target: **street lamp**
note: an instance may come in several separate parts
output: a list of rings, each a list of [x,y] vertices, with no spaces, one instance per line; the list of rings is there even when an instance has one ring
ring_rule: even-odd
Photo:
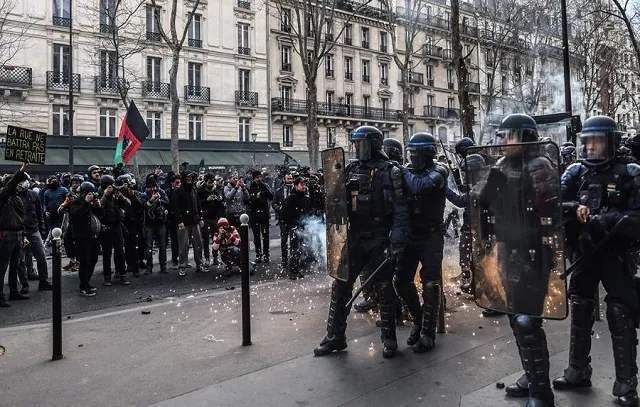
[[[74,121],[74,109],[73,78],[73,43],[72,39],[73,33],[72,29],[73,25],[72,6],[72,1],[70,0],[69,3],[69,67],[68,71],[69,75],[68,82],[69,89],[68,96],[68,121],[69,129],[68,133],[69,141],[68,145],[69,149],[68,158],[69,158],[68,163],[70,173],[74,174],[74,133],[73,129]]]
[[[255,156],[255,143],[257,139],[258,134],[254,132],[255,133],[251,133],[252,145],[252,163],[255,168],[256,161]]]

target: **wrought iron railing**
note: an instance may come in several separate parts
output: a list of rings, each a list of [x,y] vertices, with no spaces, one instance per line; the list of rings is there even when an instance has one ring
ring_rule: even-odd
[[[427,44],[426,43],[423,47],[423,55],[431,57],[442,58],[443,54],[443,48]]]
[[[32,85],[32,68],[25,67],[4,65],[0,69],[0,85],[12,87],[25,88],[30,88]]]
[[[460,110],[456,108],[451,108],[439,106],[424,105],[424,109],[423,116],[427,118],[436,118],[441,119],[456,120],[460,118]]]
[[[362,75],[362,81],[365,83],[369,83],[370,81],[370,76],[368,75]]]
[[[344,44],[347,45],[352,45],[352,41],[353,41],[351,37],[345,37],[344,40]]]
[[[237,90],[235,93],[235,104],[238,106],[247,106],[258,107],[258,93],[256,92]]]
[[[325,72],[325,76],[329,78],[333,78],[334,76],[334,70],[332,69],[326,69]]]
[[[62,91],[69,91],[69,72],[47,71],[46,76],[46,82],[47,90]],[[81,84],[81,78],[80,74],[73,74],[71,78],[71,84],[73,92],[80,92]]]
[[[243,55],[250,55],[250,48],[246,47],[238,47],[238,54]]]
[[[387,45],[383,44],[381,44],[380,47],[380,51],[386,53],[387,51]]]
[[[63,27],[67,27],[67,28],[71,27],[72,21],[70,18],[63,17],[57,16],[53,16],[53,25]]]
[[[142,81],[142,94],[143,98],[152,99],[170,99],[170,87],[169,83],[164,83],[156,81]]]
[[[469,92],[474,93],[480,93],[480,83],[472,82],[467,82],[467,87]]]
[[[237,4],[238,8],[249,10],[251,9],[251,3],[250,1],[238,0]]]
[[[424,84],[424,75],[421,73],[413,72],[409,72],[408,75],[408,82],[414,84],[420,84],[420,85]]]
[[[377,120],[399,122],[402,113],[398,110],[392,109],[374,108],[366,106],[349,105],[337,103],[328,103],[318,102],[318,116],[348,117],[358,119],[367,119],[372,121]],[[271,98],[271,104],[272,112],[301,114],[302,115],[307,114],[308,101],[304,100],[287,99],[277,98]]]
[[[452,61],[453,59],[453,50],[449,49],[444,49],[443,52],[443,59],[445,60]]]
[[[146,39],[150,41],[162,41],[162,36],[160,33],[160,32],[151,31],[147,31],[146,34]]]
[[[206,103],[210,103],[210,87],[195,86],[191,86],[187,85],[184,88],[184,97],[186,101],[195,102]]]
[[[335,41],[334,40],[333,34],[327,33],[325,33],[325,41],[331,42]]]
[[[203,41],[200,39],[189,38],[188,41],[188,46],[192,47],[201,48],[202,48],[203,45]]]
[[[361,44],[362,46],[362,48],[369,49],[370,44],[369,41],[365,41],[363,40]]]
[[[345,79],[348,80],[353,80],[353,73],[351,72],[345,72]]]
[[[291,72],[292,70],[292,64],[290,63],[282,63],[282,71]]]
[[[105,34],[111,34],[115,33],[116,29],[115,25],[111,24],[107,24],[101,23],[100,26],[100,33]]]
[[[380,83],[383,85],[388,85],[388,77],[381,77],[380,79]]]
[[[126,83],[122,79],[115,77],[101,75],[94,77],[94,90],[96,94],[116,94],[120,93],[120,91],[125,89]]]

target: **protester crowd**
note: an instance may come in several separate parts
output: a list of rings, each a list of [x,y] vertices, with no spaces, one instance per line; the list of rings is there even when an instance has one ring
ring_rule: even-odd
[[[136,278],[156,272],[165,273],[175,270],[183,277],[192,266],[187,261],[192,250],[196,273],[207,273],[211,266],[224,265],[225,275],[230,275],[234,266],[240,266],[240,214],[248,213],[253,237],[256,263],[270,263],[269,230],[272,207],[280,226],[282,247],[282,268],[288,270],[292,279],[301,277],[301,236],[304,232],[304,219],[309,216],[323,217],[324,205],[322,174],[311,174],[306,168],[297,173],[282,169],[274,179],[267,171],[250,170],[244,178],[234,171],[226,180],[222,175],[204,171],[198,173],[187,170],[188,163],[179,174],[158,169],[141,180],[118,167],[110,174],[94,164],[85,173],[52,175],[44,182],[39,182],[28,175],[26,164],[14,174],[6,174],[0,181],[0,307],[9,307],[9,301],[28,300],[29,281],[38,281],[38,291],[51,290],[47,261],[55,228],[61,228],[65,259],[63,270],[78,272],[80,295],[96,296],[96,280],[93,276],[98,260],[102,259],[102,284],[107,287],[115,283],[131,285],[130,277]],[[9,296],[5,298],[4,281],[8,270]]]

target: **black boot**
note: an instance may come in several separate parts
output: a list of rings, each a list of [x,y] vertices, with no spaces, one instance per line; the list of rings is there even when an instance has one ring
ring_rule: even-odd
[[[591,381],[592,369],[590,364],[591,336],[594,320],[595,301],[591,299],[575,296],[571,296],[570,309],[571,307],[571,323],[570,346],[569,365],[561,377],[554,379],[553,384],[554,388],[561,390],[585,387],[591,387]]]
[[[441,291],[439,283],[436,281],[429,281],[424,286],[422,295],[423,297],[423,309],[422,328],[420,332],[420,337],[418,341],[413,347],[414,352],[421,353],[427,352],[435,347],[436,331],[441,299]]]
[[[420,336],[420,332],[422,328],[422,322],[423,314],[417,290],[413,280],[407,281],[400,281],[395,275],[392,282],[400,301],[404,303],[409,311],[414,324],[408,339],[407,340],[407,345],[412,346],[418,342]]]
[[[613,395],[617,397],[620,405],[624,407],[638,406],[637,382],[637,376],[638,370],[636,362],[638,341],[637,339],[636,324],[633,315],[624,305],[616,303],[610,302],[607,307],[607,319],[609,327],[611,333],[616,377],[613,388]]]
[[[377,293],[380,302],[381,332],[381,338],[383,345],[382,353],[384,358],[390,358],[395,356],[398,348],[396,333],[396,298],[391,281],[383,281],[376,284]]]
[[[520,378],[516,380],[516,382],[506,387],[505,390],[506,394],[511,397],[516,397],[518,398],[523,397],[527,397],[529,394],[529,383],[525,372]]]
[[[512,328],[517,339],[516,341],[520,348],[520,352],[523,365],[529,384],[529,399],[526,405],[528,407],[554,407],[554,396],[551,388],[549,376],[549,357],[545,332],[542,328],[542,320],[525,315],[516,315],[509,318]]]
[[[350,310],[345,307],[351,296],[351,291],[346,287],[347,283],[335,280],[332,286],[331,300],[327,325],[327,335],[324,337],[319,346],[314,349],[314,356],[321,356],[329,354],[335,351],[343,350],[347,348],[346,335],[346,321]]]
[[[378,308],[378,302],[376,298],[374,297],[370,297],[354,305],[354,309],[358,312],[367,312],[371,310],[374,310]]]

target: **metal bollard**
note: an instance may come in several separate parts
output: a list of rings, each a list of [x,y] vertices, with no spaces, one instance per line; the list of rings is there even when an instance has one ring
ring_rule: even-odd
[[[243,213],[240,217],[241,224],[239,233],[241,238],[241,285],[242,307],[242,346],[248,346],[252,345],[251,339],[250,302],[250,290],[249,283],[250,279],[249,258],[249,216]]]
[[[62,231],[59,227],[52,230],[52,282],[53,286],[52,299],[52,323],[53,345],[52,360],[59,360],[63,358],[62,347],[62,306],[61,283],[61,243]]]

